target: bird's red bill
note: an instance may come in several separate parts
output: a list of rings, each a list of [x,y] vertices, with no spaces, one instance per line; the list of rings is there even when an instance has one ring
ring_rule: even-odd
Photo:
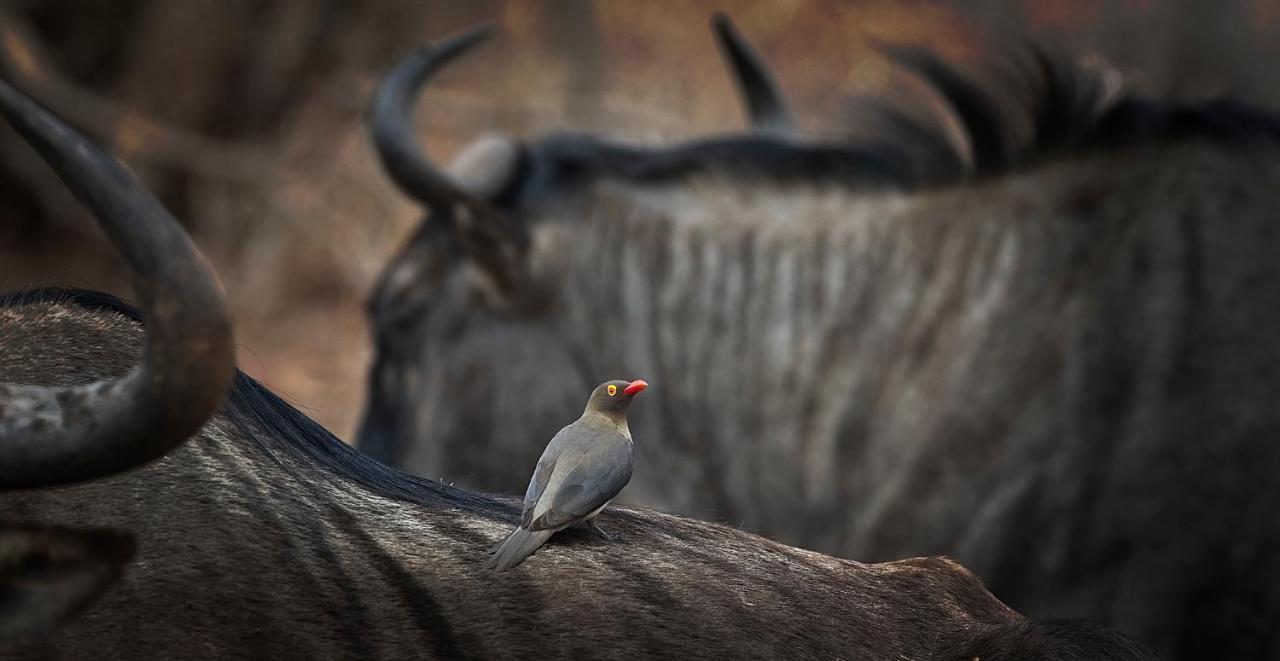
[[[643,380],[635,380],[624,388],[624,395],[633,395],[646,389],[648,384]]]

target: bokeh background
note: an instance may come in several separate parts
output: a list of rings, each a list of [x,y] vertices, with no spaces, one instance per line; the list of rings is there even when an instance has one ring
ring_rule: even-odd
[[[351,438],[361,410],[370,347],[362,305],[380,270],[419,220],[418,211],[382,176],[362,123],[366,106],[379,76],[412,48],[483,20],[497,23],[499,36],[452,67],[430,88],[418,116],[420,134],[442,161],[473,136],[492,129],[529,137],[555,130],[581,130],[646,141],[679,139],[740,128],[742,114],[707,27],[712,11],[724,10],[772,64],[805,130],[837,135],[847,128],[846,105],[854,95],[890,93],[910,84],[874,51],[876,42],[927,44],[960,62],[1024,36],[1102,57],[1137,88],[1178,99],[1226,94],[1280,108],[1280,0],[1181,1],[1143,0],[971,0],[966,2],[617,0],[508,1],[351,0],[0,0],[0,73],[88,131],[127,162],[185,224],[224,280],[237,324],[241,366],[344,438]],[[122,267],[105,239],[43,163],[6,127],[0,128],[0,290],[56,284],[132,294]]]

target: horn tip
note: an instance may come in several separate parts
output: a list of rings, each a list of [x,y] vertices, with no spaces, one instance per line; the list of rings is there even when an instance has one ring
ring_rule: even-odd
[[[497,29],[495,21],[484,21],[464,29],[447,38],[438,44],[436,49],[442,51],[460,52],[490,38]]]
[[[735,24],[727,13],[721,10],[717,10],[712,13],[710,20],[710,25],[714,34],[718,40],[725,44],[736,42],[739,38]]]

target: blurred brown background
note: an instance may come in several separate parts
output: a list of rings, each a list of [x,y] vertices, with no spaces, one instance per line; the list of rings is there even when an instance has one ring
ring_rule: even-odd
[[[0,72],[108,145],[145,180],[189,229],[223,278],[236,316],[242,367],[343,437],[350,438],[360,412],[370,349],[361,305],[376,275],[418,220],[417,211],[383,178],[362,126],[364,110],[378,77],[411,48],[485,19],[500,25],[499,37],[456,64],[428,92],[419,118],[421,133],[441,160],[478,132],[496,129],[530,137],[556,129],[588,130],[645,140],[687,137],[740,128],[741,114],[706,24],[712,11],[725,10],[772,64],[805,129],[838,135],[849,96],[896,88],[902,79],[870,48],[875,41],[928,44],[961,61],[1022,35],[1104,56],[1140,89],[1183,99],[1224,93],[1279,107],[1280,0],[1205,2],[1146,0],[907,2],[857,1],[648,1],[210,0],[0,0]],[[0,290],[55,283],[131,293],[115,255],[75,201],[31,151],[5,127],[0,132]]]

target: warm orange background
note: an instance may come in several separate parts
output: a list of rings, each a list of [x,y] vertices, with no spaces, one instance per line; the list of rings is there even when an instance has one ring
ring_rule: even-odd
[[[924,43],[962,61],[1022,34],[1106,56],[1142,90],[1181,97],[1229,93],[1265,104],[1280,105],[1279,1],[1163,2],[1157,0],[964,2],[692,1],[429,2],[424,0],[325,2],[310,0],[13,0],[0,3],[0,72],[103,140],[146,180],[189,228],[221,274],[234,306],[243,367],[338,433],[349,438],[357,420],[370,351],[361,305],[378,271],[417,221],[417,212],[385,181],[371,153],[361,117],[378,76],[410,48],[484,19],[497,22],[501,35],[442,75],[419,116],[422,133],[442,160],[479,131],[500,130],[531,137],[553,129],[593,130],[643,140],[686,137],[742,127],[741,113],[706,25],[711,11],[724,9],[771,62],[806,130],[839,134],[848,97],[899,86],[901,79],[871,48],[873,41]],[[0,131],[0,289],[57,283],[129,293],[129,286],[106,242],[38,159],[5,128]]]

